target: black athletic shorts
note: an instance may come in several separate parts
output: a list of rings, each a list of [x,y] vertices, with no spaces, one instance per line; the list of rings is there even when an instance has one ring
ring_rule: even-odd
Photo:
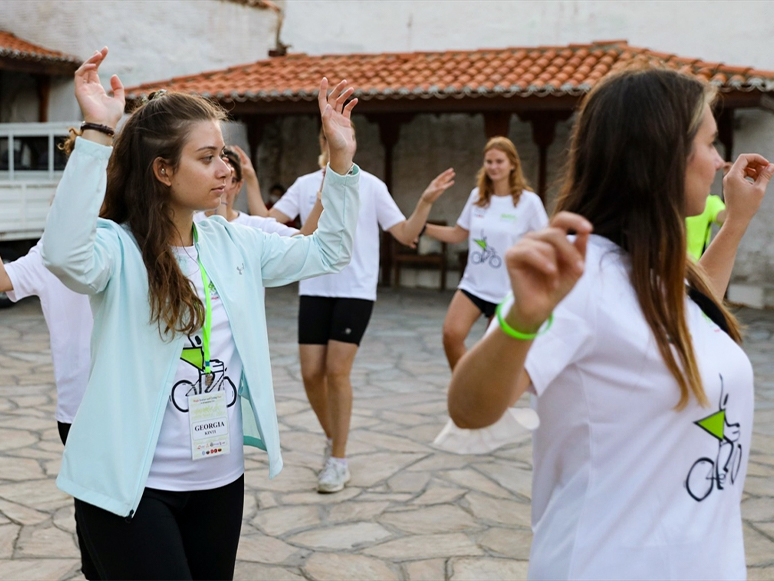
[[[300,299],[298,321],[298,344],[312,344],[325,345],[331,340],[354,344],[359,346],[368,325],[375,301],[361,299],[312,296],[301,295]]]
[[[81,556],[81,569],[82,573],[87,580],[97,580],[101,579],[97,569],[87,549],[82,533],[82,528],[78,521],[78,516],[76,512],[75,516],[76,528],[76,534],[78,541],[78,545]],[[59,434],[63,445],[66,444],[67,439],[71,427],[71,423],[65,423],[57,421]]]
[[[495,313],[497,306],[496,302],[495,304],[480,298],[465,290],[460,289],[463,294],[488,318],[491,318]]]
[[[169,491],[145,488],[138,508],[132,519],[119,516],[75,498],[76,519],[83,529],[83,537],[93,558],[101,579],[225,580],[233,579],[243,514],[244,490],[244,474],[232,483],[214,489],[193,491]]]

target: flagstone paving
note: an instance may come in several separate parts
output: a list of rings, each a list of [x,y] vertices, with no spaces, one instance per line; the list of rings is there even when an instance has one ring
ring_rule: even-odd
[[[432,291],[382,291],[353,372],[355,400],[349,449],[352,481],[344,491],[329,496],[315,493],[316,471],[320,469],[324,440],[301,386],[295,339],[297,299],[293,288],[268,290],[267,299],[270,342],[285,468],[279,477],[270,481],[264,455],[251,449],[247,452],[245,510],[236,573],[236,579],[307,580],[476,580],[525,578],[531,538],[529,523],[531,444],[529,436],[485,456],[461,456],[437,451],[429,444],[447,420],[445,396],[449,375],[441,345],[440,328],[451,294]],[[47,330],[37,301],[31,299],[0,313],[0,579],[80,579],[71,499],[54,486],[62,449],[54,420],[55,398]],[[774,579],[774,311],[740,310],[740,318],[748,324],[746,348],[756,370],[756,412],[751,460],[742,503],[749,579]],[[479,336],[484,328],[479,323],[473,334]]]

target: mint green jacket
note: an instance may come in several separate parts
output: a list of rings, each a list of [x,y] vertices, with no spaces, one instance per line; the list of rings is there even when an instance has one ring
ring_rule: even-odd
[[[90,295],[94,321],[91,349],[91,371],[87,389],[70,431],[57,484],[60,489],[77,498],[121,516],[132,517],[143,493],[185,338],[162,339],[157,324],[151,324],[147,274],[137,242],[126,227],[98,217],[106,186],[106,166],[113,149],[78,138],[60,183],[47,222],[42,245],[43,263],[71,290]],[[271,478],[283,468],[271,373],[262,287],[279,286],[317,275],[340,271],[350,260],[359,210],[357,166],[345,177],[328,169],[322,194],[325,209],[313,236],[284,237],[229,223],[218,217],[197,225],[200,260],[217,289],[228,316],[235,344],[244,366],[239,391],[242,406],[245,443],[267,451]]]

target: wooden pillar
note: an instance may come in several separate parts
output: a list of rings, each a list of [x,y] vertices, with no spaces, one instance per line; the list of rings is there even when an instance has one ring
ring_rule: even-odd
[[[734,114],[735,110],[728,108],[716,113],[716,118],[718,129],[718,138],[724,147],[724,157],[725,161],[732,162],[734,138]]]
[[[34,75],[37,90],[38,102],[38,122],[47,122],[51,88],[51,77],[47,75]]]
[[[538,147],[539,160],[537,192],[543,202],[545,202],[547,187],[547,164],[548,150],[555,138],[555,130],[557,122],[568,119],[572,115],[572,110],[567,111],[540,111],[524,113],[518,115],[522,120],[530,122],[532,129],[532,135],[533,141]]]
[[[555,136],[555,132],[556,120],[549,117],[538,117],[531,122],[532,126],[532,134],[534,143],[538,146],[539,154],[538,193],[543,202],[545,203],[547,184],[547,158],[549,146],[553,143]]]
[[[265,116],[253,115],[243,116],[241,120],[246,124],[247,130],[247,136],[249,149],[248,153],[257,171],[257,152],[263,137],[264,130],[267,120]]]
[[[496,136],[503,136],[507,137],[509,132],[509,128],[512,112],[496,111],[484,112],[485,132],[487,140]]]

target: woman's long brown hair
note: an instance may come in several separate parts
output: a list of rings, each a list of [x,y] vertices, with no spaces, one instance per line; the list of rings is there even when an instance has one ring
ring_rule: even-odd
[[[161,335],[180,333],[191,334],[203,326],[204,309],[193,285],[182,272],[169,244],[176,232],[169,205],[170,188],[156,179],[153,169],[154,160],[161,157],[174,171],[178,166],[182,150],[194,125],[203,121],[221,122],[225,117],[223,110],[204,98],[180,93],[166,93],[147,102],[134,111],[116,137],[113,151],[107,169],[107,186],[101,217],[123,224],[127,224],[137,242],[148,274],[151,323],[157,323]]]
[[[509,187],[513,201],[513,206],[517,205],[523,190],[530,189],[526,179],[523,174],[521,161],[515,146],[507,137],[497,136],[489,139],[484,149],[484,155],[492,149],[496,149],[504,153],[514,168],[510,173],[509,178]],[[491,179],[487,176],[484,164],[477,173],[478,198],[474,204],[481,207],[488,207],[491,198],[494,194],[494,185]]]
[[[676,409],[684,409],[692,394],[702,406],[708,405],[686,320],[686,282],[712,299],[725,317],[732,339],[741,342],[738,323],[723,305],[720,297],[715,297],[700,266],[687,260],[685,225],[685,183],[686,169],[705,106],[714,100],[715,92],[710,86],[691,77],[665,69],[623,71],[603,79],[585,99],[575,124],[567,174],[556,210],[579,213],[593,223],[595,233],[613,241],[627,252],[631,261],[631,280],[644,316],[654,335],[665,364],[680,386],[680,397]]]

